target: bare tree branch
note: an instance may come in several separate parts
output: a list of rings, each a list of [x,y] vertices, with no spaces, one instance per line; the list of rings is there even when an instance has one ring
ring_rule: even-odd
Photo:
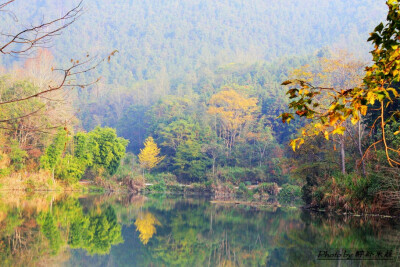
[[[6,119],[4,120],[0,120],[0,123],[3,123],[13,121],[19,120],[33,115],[37,113],[42,110],[43,110],[43,108],[47,105],[44,105],[39,108],[31,112],[18,117]]]
[[[8,1],[2,4],[0,4],[0,10],[4,8],[6,6],[15,1],[16,0],[11,0],[9,1]]]
[[[82,11],[82,0],[77,6],[67,12],[66,14],[59,18],[34,26],[33,25],[23,30],[16,34],[1,34],[10,39],[4,44],[0,44],[0,53],[5,54],[13,55],[24,54],[30,52],[35,48],[42,47],[50,42],[51,42],[52,38],[60,34],[66,28],[75,22],[80,15]],[[16,0],[12,0],[0,5],[0,10],[9,4]],[[59,26],[59,22],[63,22],[61,26]],[[53,28],[49,30],[48,28]]]
[[[16,94],[0,100],[0,109],[10,104],[18,104],[19,107],[28,107],[28,109],[13,117],[0,119],[0,129],[12,131],[16,134],[33,132],[44,133],[52,133],[48,130],[56,129],[74,118],[74,116],[60,124],[60,122],[50,125],[43,123],[39,125],[34,117],[42,117],[50,114],[55,111],[51,103],[61,103],[65,101],[70,91],[77,87],[82,88],[92,85],[98,82],[100,78],[95,79],[87,82],[79,82],[81,75],[85,74],[94,70],[102,63],[107,60],[109,62],[111,57],[115,55],[119,50],[115,50],[104,58],[92,57],[87,54],[84,60],[80,61],[71,59],[70,65],[66,68],[51,68],[51,72],[56,73],[56,81],[49,81],[47,87],[40,87],[38,91],[34,92],[26,93],[27,95]],[[63,30],[71,25],[78,19],[82,12],[82,0],[79,4],[70,10],[64,15],[51,21],[38,23],[40,25],[32,25],[15,34],[11,33],[0,33],[6,43],[0,44],[0,54],[16,57],[25,57],[35,53],[38,48],[50,47],[53,38],[62,34]],[[35,98],[45,100],[38,106],[29,108],[29,101]],[[0,11],[5,11],[4,8],[16,0],[10,0],[0,5]]]
[[[54,86],[49,86],[49,88],[28,96],[16,98],[0,102],[0,106],[2,105],[29,100],[30,99],[40,97],[43,95],[59,90],[65,87],[77,87],[84,88],[88,86],[92,85],[100,81],[100,78],[97,79],[88,83],[78,84],[80,83],[70,84],[78,74],[83,74],[91,71],[98,67],[99,65],[107,59],[108,60],[111,55],[116,54],[113,51],[111,54],[104,58],[95,63],[93,66],[86,66],[88,67],[79,70],[75,70],[78,68],[84,66],[94,60],[94,58],[89,59],[81,63],[78,61],[73,61],[71,66],[66,69],[55,69],[52,71],[58,71],[63,72],[62,79],[58,85]]]

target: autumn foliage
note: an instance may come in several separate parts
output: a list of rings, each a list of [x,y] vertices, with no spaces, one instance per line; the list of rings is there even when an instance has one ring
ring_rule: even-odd
[[[248,98],[232,89],[228,88],[212,96],[209,102],[208,114],[215,116],[215,119],[218,123],[217,127],[218,135],[225,140],[226,147],[230,150],[242,133],[246,126],[254,120],[254,114],[258,109],[257,102],[259,101],[255,98]]]
[[[158,156],[160,153],[160,148],[157,147],[157,145],[152,137],[148,137],[144,143],[145,147],[144,148],[140,150],[140,154],[138,155],[140,163],[140,164],[143,169],[150,170],[159,164],[165,157],[166,156]]]
[[[139,215],[135,222],[136,230],[139,231],[139,238],[144,245],[146,245],[156,232],[156,226],[161,224],[155,217],[154,215],[149,212],[145,212],[144,214]]]

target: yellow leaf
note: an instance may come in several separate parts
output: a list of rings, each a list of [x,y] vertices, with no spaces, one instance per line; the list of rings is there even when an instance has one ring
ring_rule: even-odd
[[[302,138],[296,138],[298,139],[294,139],[290,141],[289,145],[292,147],[293,151],[297,150],[296,149],[296,148],[300,148],[301,145],[304,144],[304,139]]]
[[[338,134],[343,135],[345,131],[346,128],[342,126],[337,128],[331,133],[334,134]]]
[[[296,149],[296,139],[292,140],[291,140],[289,144],[292,148],[293,151],[297,150]]]
[[[340,116],[335,115],[331,115],[329,119],[330,119],[329,124],[332,126],[338,121],[339,117]]]
[[[329,111],[332,111],[336,108],[337,104],[334,104],[330,106]]]
[[[360,111],[363,116],[365,116],[367,112],[368,108],[367,106],[363,105],[360,107]]]
[[[329,135],[328,131],[325,131],[324,134],[326,140],[329,140]]]
[[[297,139],[299,140],[298,149],[303,143],[304,145],[304,139],[302,138]]]
[[[398,97],[398,93],[396,89],[392,88],[388,88],[387,90],[392,92],[395,97]]]
[[[370,92],[367,93],[367,97],[366,97],[370,104],[373,105],[375,102],[375,95],[374,93],[370,91]]]

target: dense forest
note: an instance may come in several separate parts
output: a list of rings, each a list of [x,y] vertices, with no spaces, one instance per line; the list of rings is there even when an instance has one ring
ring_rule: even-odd
[[[90,130],[99,125],[116,127],[115,122],[122,118],[131,105],[151,105],[161,98],[170,95],[210,94],[216,92],[221,86],[232,83],[246,84],[250,76],[253,84],[259,78],[259,92],[283,93],[283,88],[278,86],[287,76],[290,69],[304,64],[323,47],[343,47],[365,60],[370,60],[368,53],[370,47],[365,41],[372,28],[384,18],[385,8],[383,1],[291,1],[287,3],[280,1],[218,1],[153,1],[146,3],[142,1],[121,1],[103,2],[87,0],[84,4],[84,12],[77,22],[66,29],[61,38],[55,38],[51,50],[56,62],[52,65],[64,65],[72,58],[78,58],[88,54],[101,56],[117,49],[119,52],[110,64],[100,66],[89,75],[103,78],[95,87],[78,91],[79,96],[74,102],[74,106],[80,110],[78,116],[81,120],[84,129]],[[77,3],[61,1],[31,1],[24,3],[17,1],[10,8],[17,11],[19,22],[16,28],[65,13]],[[0,62],[6,68],[11,68],[16,61],[15,57],[2,56]],[[3,16],[6,23],[13,20],[13,16]]]
[[[378,85],[376,70],[385,58],[391,62],[397,57],[397,41],[389,33],[395,25],[377,26],[385,17],[387,10],[383,1],[218,1],[117,1],[107,2],[87,0],[83,2],[83,9],[69,25],[68,21],[55,22],[62,32],[30,54],[19,57],[13,56],[13,50],[2,50],[0,74],[0,142],[0,172],[4,188],[57,189],[59,184],[75,188],[79,180],[89,180],[99,186],[112,190],[122,187],[135,191],[146,183],[153,183],[145,190],[156,191],[181,190],[179,186],[184,185],[228,195],[233,192],[249,199],[259,199],[266,195],[301,196],[308,205],[366,212],[397,212],[399,208],[396,183],[399,140],[395,113],[398,109],[397,85],[376,92],[350,88],[374,88]],[[79,3],[59,1],[16,1],[7,6],[13,13],[7,13],[0,19],[15,26],[9,30],[16,33],[29,25],[62,16]],[[53,88],[64,78],[54,71],[69,64],[73,65],[65,77],[75,76],[47,94],[38,93],[48,87]],[[398,72],[385,74],[386,83],[397,82]],[[92,60],[101,62],[85,70],[75,69]],[[11,35],[2,35],[0,43],[7,43]],[[19,43],[25,40],[20,37],[13,49],[22,49]],[[386,114],[379,116],[378,101]],[[330,94],[320,94],[327,88],[334,88]],[[380,117],[382,127],[373,127]],[[31,95],[23,102],[13,100]],[[392,122],[386,122],[382,118],[391,116]],[[372,59],[368,53],[375,45]],[[370,42],[366,41],[375,27]],[[365,66],[375,66],[365,72]],[[262,184],[255,189],[250,186]]]
[[[371,48],[365,41],[372,28],[384,19],[385,11],[384,1],[302,1],[298,0],[289,2],[279,1],[188,1],[114,1],[110,2],[86,0],[84,4],[84,12],[77,22],[66,29],[61,38],[55,38],[51,49],[58,64],[64,65],[72,58],[77,58],[88,53],[95,55],[104,55],[116,49],[120,52],[111,63],[100,67],[91,74],[96,77],[103,76],[102,82],[95,87],[80,94],[81,104],[78,108],[88,111],[90,117],[82,117],[87,130],[100,122],[107,126],[107,120],[112,121],[121,116],[121,109],[133,104],[152,104],[161,97],[170,94],[181,95],[202,91],[205,84],[217,89],[220,85],[215,85],[217,71],[232,72],[250,72],[249,65],[256,63],[263,64],[276,61],[283,62],[289,67],[293,67],[292,59],[285,59],[294,55],[313,55],[320,47],[331,46],[345,48],[365,59],[370,60],[367,53]],[[31,1],[24,3],[17,1],[12,7],[21,22],[18,26],[34,23],[44,18],[51,18],[64,13],[78,3],[61,1]],[[4,66],[9,67],[16,61],[14,57],[2,57],[0,61]],[[286,71],[278,69],[281,74],[274,75],[279,83],[284,76]],[[6,23],[14,18],[4,16]],[[87,107],[88,103],[92,103],[92,109]],[[275,82],[268,77],[266,82]],[[92,121],[95,116],[99,117],[97,121]],[[221,78],[226,80],[230,76]]]

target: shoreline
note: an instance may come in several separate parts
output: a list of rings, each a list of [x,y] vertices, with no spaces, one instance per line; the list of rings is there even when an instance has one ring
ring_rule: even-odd
[[[370,217],[376,217],[386,219],[391,219],[400,218],[400,215],[394,215],[370,213],[362,213],[342,212],[331,210],[313,208],[306,205],[290,205],[294,202],[280,202],[276,197],[271,200],[272,199],[266,199],[263,201],[251,201],[233,196],[225,198],[215,198],[215,194],[208,192],[149,192],[136,194],[128,190],[109,190],[102,188],[104,190],[91,190],[85,186],[86,190],[70,189],[64,188],[61,190],[47,189],[49,190],[30,190],[18,188],[14,189],[0,189],[0,194],[14,192],[30,194],[33,194],[70,193],[102,195],[107,194],[129,195],[136,196],[155,196],[160,195],[173,196],[196,197],[207,198],[210,204],[232,206],[247,206],[252,208],[265,207],[271,207],[276,208],[289,207],[303,210],[315,213],[326,214],[330,216]]]

